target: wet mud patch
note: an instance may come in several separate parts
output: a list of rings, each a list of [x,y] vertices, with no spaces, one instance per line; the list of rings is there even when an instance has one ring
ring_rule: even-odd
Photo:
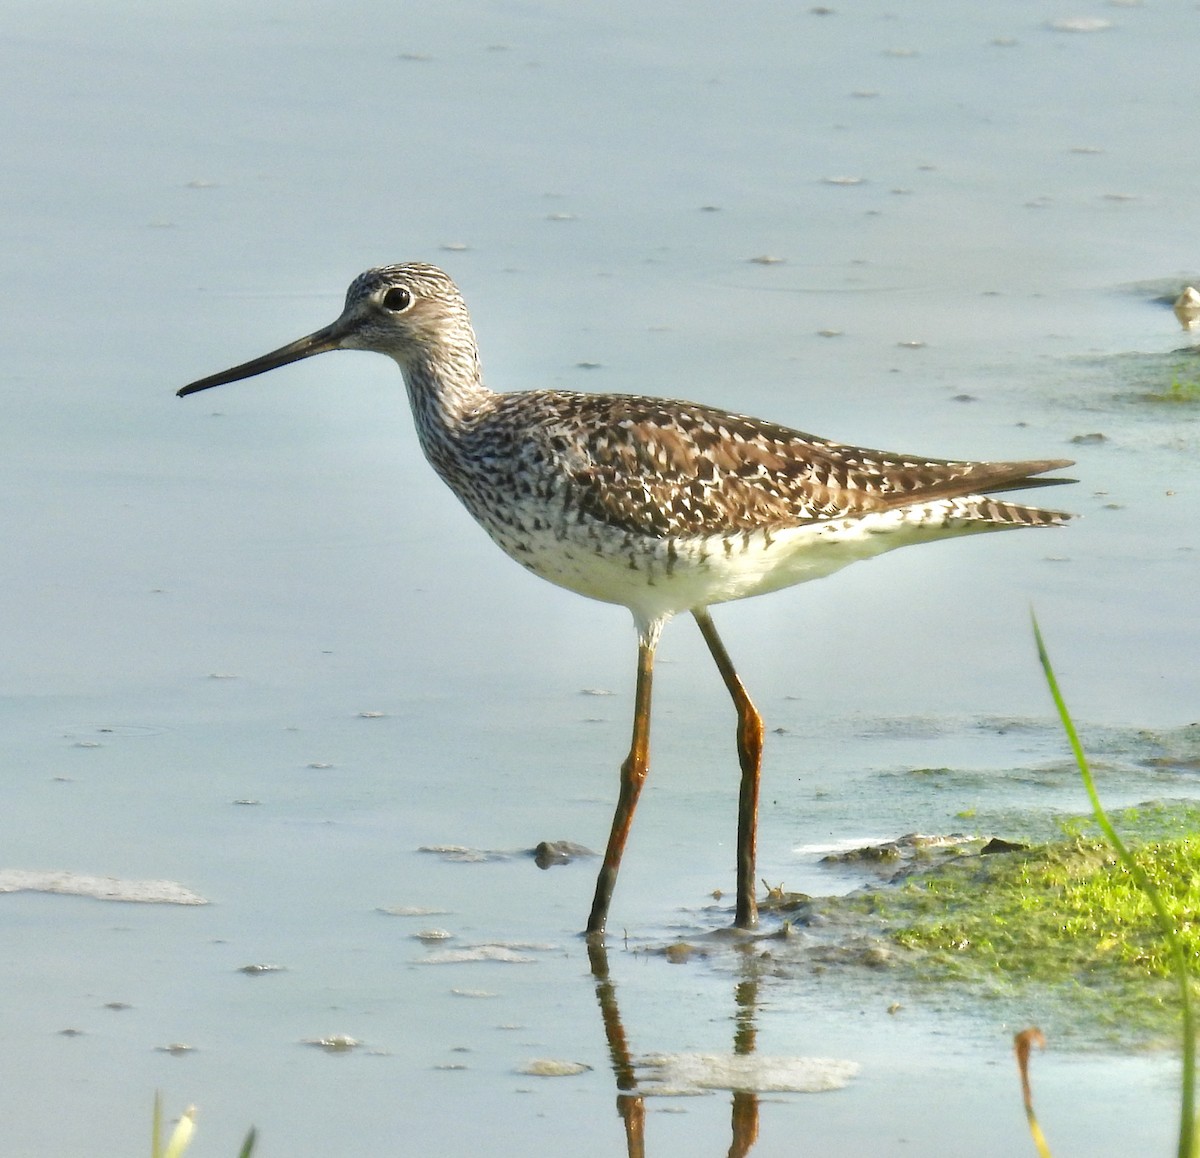
[[[824,1000],[867,1001],[880,1011],[901,1015],[909,1008],[1042,1026],[1055,1040],[1079,1048],[1142,1048],[1177,1044],[1178,993],[1149,902],[1088,817],[1059,818],[1056,838],[1014,828],[1002,836],[903,837],[830,856],[829,863],[860,868],[863,886],[841,897],[812,897],[771,887],[761,905],[764,931],[756,935],[711,934],[652,950],[681,965],[700,960],[716,970],[752,968],[758,977],[819,984]],[[1158,800],[1110,814],[1137,860],[1163,894],[1190,962],[1200,973],[1200,803]]]
[[[1073,450],[1093,453],[1109,449],[1194,453],[1200,441],[1200,345],[1187,336],[1180,348],[1165,352],[1132,352],[1078,357],[1056,367],[1062,386],[1056,404],[1071,411],[1076,429],[1070,440]]]
[[[1164,353],[1124,353],[1095,359],[1093,363],[1112,389],[1111,402],[1116,407],[1144,407],[1147,416],[1156,414],[1156,407],[1169,404],[1162,417],[1172,420],[1178,420],[1200,410],[1200,344]]]

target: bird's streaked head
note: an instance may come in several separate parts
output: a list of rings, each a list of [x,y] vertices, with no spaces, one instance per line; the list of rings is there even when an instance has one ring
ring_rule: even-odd
[[[252,377],[302,359],[337,349],[369,350],[387,354],[405,368],[421,356],[435,355],[441,346],[452,356],[460,348],[474,350],[474,339],[464,301],[450,277],[434,266],[415,262],[370,269],[357,277],[349,286],[342,315],[328,326],[265,355],[186,385],[176,392],[181,397],[213,387]]]

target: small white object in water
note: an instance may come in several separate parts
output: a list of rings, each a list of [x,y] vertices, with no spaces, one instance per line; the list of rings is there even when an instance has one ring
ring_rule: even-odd
[[[477,962],[525,963],[535,963],[535,958],[505,946],[492,944],[469,947],[444,951],[432,954],[422,960],[421,964],[447,964]]]
[[[361,1041],[345,1034],[334,1034],[322,1038],[312,1039],[304,1039],[303,1044],[315,1046],[330,1052],[345,1052],[363,1045]]]
[[[1188,286],[1182,292],[1174,303],[1174,312],[1182,327],[1186,330],[1191,330],[1200,327],[1200,292],[1193,286]]]
[[[45,871],[6,869],[0,871],[0,893],[28,891],[85,896],[112,901],[190,905],[206,905],[209,901],[176,882],[162,880],[122,880],[118,878],[91,876],[65,871]]]
[[[645,1094],[684,1095],[703,1090],[731,1090],[765,1092],[825,1092],[843,1088],[861,1070],[859,1064],[848,1060],[813,1057],[783,1057],[752,1054],[747,1055],[678,1053],[648,1055],[638,1063],[638,1070],[648,1070],[647,1081],[652,1084],[642,1089]]]
[[[1112,21],[1101,18],[1079,17],[1053,20],[1049,22],[1048,27],[1054,31],[1077,33],[1087,33],[1107,30],[1113,27]]]
[[[430,907],[397,905],[393,906],[380,907],[376,910],[384,915],[405,917],[443,915],[449,915],[449,910]]]
[[[458,863],[482,863],[492,859],[499,859],[503,854],[492,853],[487,851],[459,845],[423,845],[418,848],[418,852],[434,854],[440,856],[444,859]]]
[[[531,1076],[550,1077],[573,1076],[590,1071],[592,1067],[581,1062],[562,1061],[554,1059],[535,1059],[516,1069],[518,1073]]]

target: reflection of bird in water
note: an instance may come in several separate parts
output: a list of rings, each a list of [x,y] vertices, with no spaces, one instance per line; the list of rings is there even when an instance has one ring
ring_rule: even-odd
[[[622,854],[647,771],[652,667],[662,628],[675,613],[691,612],[737,707],[740,767],[736,926],[756,925],[755,872],[756,828],[763,727],[708,614],[710,605],[772,591],[829,574],[852,562],[906,545],[982,531],[1057,524],[1069,516],[987,497],[998,492],[1067,481],[1032,477],[1069,464],[1058,460],[989,463],[941,460],[854,447],[689,402],[544,390],[495,394],[482,383],[476,342],[465,303],[449,276],[430,265],[411,263],[369,270],[351,283],[343,312],[331,325],[274,352],[182,388],[181,396],[245,378],[322,352],[340,349],[372,350],[391,356],[402,370],[422,448],[434,468],[498,545],[535,574],[594,599],[625,605],[633,614],[639,637],[633,737],[622,771],[618,804],[588,923],[589,932],[603,932]]]
[[[588,955],[617,1091],[616,1106],[624,1125],[627,1158],[646,1158],[645,1097],[653,1095],[687,1096],[721,1090],[730,1092],[730,1143],[726,1158],[746,1158],[758,1138],[760,1126],[760,1096],[761,1092],[815,1094],[843,1089],[861,1070],[857,1062],[827,1057],[767,1056],[757,1053],[760,975],[775,976],[773,954],[737,953],[733,1042],[731,1052],[634,1054],[619,1007],[616,986],[610,975],[607,948],[602,938],[588,938]],[[677,949],[691,948],[682,942]]]

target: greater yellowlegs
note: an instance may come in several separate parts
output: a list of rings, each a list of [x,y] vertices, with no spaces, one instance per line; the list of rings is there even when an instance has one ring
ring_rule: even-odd
[[[271,353],[184,386],[180,397],[245,378],[321,353],[341,349],[371,350],[391,356],[401,368],[422,449],[435,470],[502,550],[537,575],[593,599],[626,606],[634,617],[639,639],[632,743],[621,769],[619,798],[586,929],[603,932],[624,846],[647,771],[653,659],[662,629],[676,612],[693,614],[736,707],[740,781],[735,925],[751,929],[758,919],[755,892],[756,831],[763,725],[711,620],[708,607],[822,577],[851,563],[902,546],[983,531],[1055,525],[1071,516],[990,498],[992,493],[1071,481],[1033,477],[1071,464],[1069,460],[998,462],[950,461],[851,446],[693,403],[648,397],[544,390],[495,394],[482,381],[476,341],[464,299],[448,275],[427,263],[407,263],[368,270],[351,282],[341,316],[330,325]]]

